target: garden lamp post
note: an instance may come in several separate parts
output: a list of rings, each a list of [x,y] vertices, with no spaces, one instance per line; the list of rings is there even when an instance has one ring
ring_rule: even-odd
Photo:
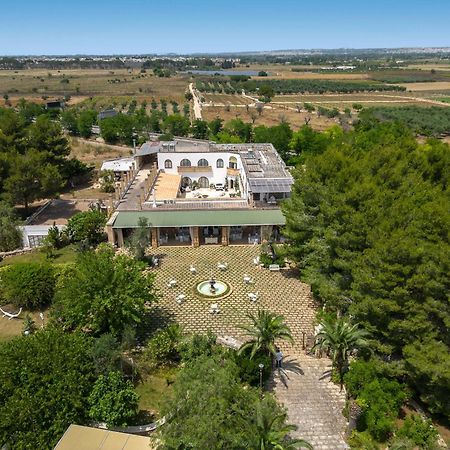
[[[261,396],[262,398],[263,386],[263,374],[264,364],[262,363],[260,363],[258,367],[259,367],[260,380],[260,384]]]

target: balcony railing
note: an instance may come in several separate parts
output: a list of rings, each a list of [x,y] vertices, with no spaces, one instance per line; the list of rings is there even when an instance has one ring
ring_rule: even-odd
[[[192,173],[209,172],[213,171],[211,166],[177,166],[177,169],[178,173],[188,173],[186,172]]]
[[[227,168],[227,176],[238,176],[239,174],[239,169],[233,168]]]

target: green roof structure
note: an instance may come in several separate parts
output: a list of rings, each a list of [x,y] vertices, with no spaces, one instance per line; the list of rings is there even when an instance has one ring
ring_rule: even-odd
[[[187,210],[133,211],[117,211],[111,218],[109,222],[114,229],[127,228],[137,228],[139,217],[143,217],[147,219],[150,227],[162,228],[166,227],[211,226],[249,226],[272,225],[285,225],[285,219],[280,209],[253,209],[229,210]]]

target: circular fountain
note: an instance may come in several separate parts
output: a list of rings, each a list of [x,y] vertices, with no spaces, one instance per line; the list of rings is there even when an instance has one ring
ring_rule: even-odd
[[[212,299],[216,299],[224,297],[228,295],[231,290],[227,282],[215,280],[212,276],[211,279],[203,281],[197,284],[196,289],[196,293],[202,297]]]

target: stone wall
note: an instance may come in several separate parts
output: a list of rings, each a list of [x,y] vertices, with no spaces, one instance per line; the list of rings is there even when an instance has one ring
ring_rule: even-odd
[[[29,253],[33,251],[35,249],[31,248],[23,248],[21,249],[17,249],[12,251],[6,252],[0,252],[0,259],[6,258],[6,257],[19,255]]]

